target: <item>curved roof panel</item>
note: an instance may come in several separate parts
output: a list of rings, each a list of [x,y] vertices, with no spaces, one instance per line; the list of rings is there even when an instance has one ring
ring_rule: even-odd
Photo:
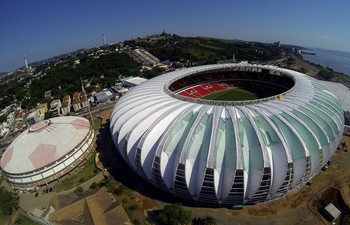
[[[41,121],[33,125],[28,129],[22,132],[11,144],[5,152],[0,163],[1,167],[6,173],[13,174],[20,174],[27,173],[38,170],[58,161],[69,153],[86,138],[90,130],[90,122],[86,119],[81,117],[67,116],[65,117],[58,117],[47,120]]]
[[[256,203],[281,196],[312,178],[329,159],[342,134],[344,121],[343,112],[337,99],[327,88],[318,81],[302,73],[267,65],[235,64],[221,64],[196,67],[178,70],[153,78],[136,87],[121,98],[115,106],[111,116],[110,131],[119,152],[138,173],[155,185],[172,193],[195,201],[213,205],[225,202],[233,204]],[[243,101],[205,100],[198,96],[216,88],[220,89],[240,85],[249,88],[256,88],[265,96],[258,99]]]

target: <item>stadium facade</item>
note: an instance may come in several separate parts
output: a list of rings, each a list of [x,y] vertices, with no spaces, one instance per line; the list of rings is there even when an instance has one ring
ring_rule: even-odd
[[[40,121],[21,133],[11,144],[4,153],[1,159],[0,165],[13,189],[26,190],[33,190],[37,187],[48,184],[60,178],[78,166],[87,156],[92,151],[90,147],[94,138],[94,132],[88,120],[81,117],[68,116],[53,118],[49,120]]]
[[[235,205],[254,204],[283,196],[300,187],[313,178],[330,159],[341,140],[344,127],[343,111],[335,95],[314,78],[298,72],[267,65],[235,64],[223,64],[195,67],[173,71],[149,80],[136,87],[120,99],[113,109],[110,125],[111,135],[119,153],[134,171],[150,183],[184,200],[202,205],[216,207],[231,207]],[[254,100],[240,101],[206,100],[201,97],[221,90],[237,87],[256,93],[258,98]]]

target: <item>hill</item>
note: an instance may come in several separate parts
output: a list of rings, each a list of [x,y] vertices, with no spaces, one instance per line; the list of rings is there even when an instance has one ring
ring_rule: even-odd
[[[62,99],[64,95],[72,93],[81,89],[80,78],[86,81],[90,85],[86,89],[88,93],[96,88],[106,88],[114,85],[119,75],[130,75],[143,76],[149,78],[160,74],[164,71],[156,67],[150,71],[141,71],[142,66],[131,59],[125,52],[131,49],[144,48],[157,57],[162,61],[169,60],[173,63],[173,68],[216,63],[232,60],[233,53],[238,61],[245,60],[252,62],[264,62],[280,58],[282,54],[282,50],[276,45],[256,42],[249,42],[237,40],[228,40],[204,37],[183,37],[173,34],[162,33],[162,34],[125,41],[121,43],[100,48],[82,49],[69,53],[57,56],[31,64],[36,70],[30,73],[25,72],[14,74],[0,84],[0,108],[4,108],[12,102],[17,101],[21,103],[22,108],[30,109],[40,102],[48,102],[50,100],[44,99],[44,92],[50,90],[54,99]]]
[[[177,61],[182,62],[188,60],[193,64],[211,64],[216,63],[221,60],[231,60],[234,54],[237,61],[265,62],[270,60],[279,59],[281,56],[281,51],[278,46],[271,44],[234,40],[229,40],[204,37],[181,37],[177,35],[163,33],[159,35],[155,35],[145,38],[140,38],[123,42],[124,44],[134,48],[141,47],[146,49],[161,60]]]

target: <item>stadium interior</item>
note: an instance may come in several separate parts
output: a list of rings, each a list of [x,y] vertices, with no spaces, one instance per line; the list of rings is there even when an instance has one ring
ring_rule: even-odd
[[[255,94],[257,99],[265,98],[277,95],[289,90],[293,87],[295,83],[292,77],[287,74],[278,73],[274,74],[269,73],[269,70],[261,69],[262,70],[248,71],[214,71],[190,75],[181,78],[173,82],[169,86],[169,90],[179,96],[197,99],[207,97],[213,93],[229,89],[233,90],[236,88],[242,89]],[[231,99],[222,98],[216,100],[227,101]],[[244,100],[243,98],[238,100]]]

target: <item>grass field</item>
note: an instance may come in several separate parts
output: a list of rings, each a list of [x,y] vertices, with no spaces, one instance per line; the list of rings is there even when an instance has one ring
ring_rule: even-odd
[[[258,98],[256,94],[253,93],[243,89],[237,88],[230,88],[210,94],[203,97],[202,99],[214,100],[225,101],[236,101],[253,100]]]
[[[11,216],[9,216],[5,215],[0,212],[0,224],[8,224],[11,218]]]
[[[79,171],[74,174],[70,177],[64,179],[59,183],[56,186],[56,191],[59,192],[66,190],[68,190],[81,184],[93,177],[97,174],[98,170],[95,166],[94,161],[95,154],[92,154],[88,160],[84,165],[79,168]]]
[[[39,223],[35,221],[34,221],[28,217],[24,215],[20,214],[19,215],[15,223],[13,224],[16,225],[40,225],[40,223]]]
[[[94,125],[93,123],[94,130],[99,130],[101,128],[101,124],[102,122],[101,118],[93,118]]]

